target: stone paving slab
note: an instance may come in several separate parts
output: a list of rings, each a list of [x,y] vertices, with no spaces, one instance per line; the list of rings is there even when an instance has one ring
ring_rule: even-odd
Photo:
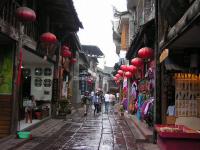
[[[24,144],[22,140],[18,139],[9,140],[4,143],[5,150],[9,149],[18,150],[76,150],[82,150],[80,149],[87,150],[159,150],[157,145],[148,143],[137,143],[133,134],[124,117],[119,116],[112,112],[108,114],[101,113],[95,116],[93,114],[92,109],[85,118],[81,110],[73,115],[67,117],[69,118],[62,120],[64,119],[51,119],[43,123],[40,127],[36,128],[31,131],[33,135],[33,140],[29,140],[24,142]],[[16,143],[21,143],[21,145],[16,146]],[[15,143],[15,144],[9,144],[11,142]]]
[[[3,147],[3,150],[16,150],[17,148],[20,150],[23,150],[30,149],[35,146],[42,142],[45,137],[48,137],[52,135],[62,128],[63,126],[67,124],[67,123],[65,120],[61,119],[50,119],[48,120],[47,120],[35,128],[31,130],[31,133],[33,137],[33,140],[27,139],[17,139],[15,135],[12,135],[8,137],[10,138],[5,138],[5,140],[0,140],[3,142],[0,142],[0,147]],[[82,108],[77,111],[81,112],[83,111]],[[21,147],[19,148],[17,147]]]

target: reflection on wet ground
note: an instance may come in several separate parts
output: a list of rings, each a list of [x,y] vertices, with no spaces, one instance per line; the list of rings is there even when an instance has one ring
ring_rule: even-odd
[[[112,113],[107,114],[101,113],[95,116],[93,114],[91,109],[87,117],[83,117],[81,113],[72,118],[62,129],[47,140],[33,148],[38,150],[41,149],[56,150],[60,149],[61,150],[137,150],[135,141],[133,136],[125,120],[119,116]]]

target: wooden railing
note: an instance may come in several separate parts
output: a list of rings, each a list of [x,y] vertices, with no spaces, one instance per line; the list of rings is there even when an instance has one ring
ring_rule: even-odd
[[[16,17],[16,9],[21,6],[16,2],[13,0],[8,0],[0,11],[0,19],[4,20],[2,21],[9,25],[13,27],[18,31],[19,27],[19,21]],[[29,23],[25,23],[24,26],[24,34],[25,34],[31,38],[32,39],[36,41],[37,41],[38,37],[38,28],[37,21],[35,22]]]
[[[12,1],[14,0],[10,0],[5,3],[3,8],[2,9],[0,13],[0,18],[4,21],[10,25],[11,25],[17,29],[18,23],[17,18],[15,16],[15,11],[19,6],[19,4],[15,2]]]

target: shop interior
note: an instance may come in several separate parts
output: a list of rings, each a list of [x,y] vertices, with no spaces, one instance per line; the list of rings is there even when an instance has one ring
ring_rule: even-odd
[[[51,108],[52,91],[53,69],[53,63],[49,62],[41,57],[29,51],[25,50],[23,50],[22,54],[22,65],[21,70],[22,68],[21,79],[20,91],[19,112],[19,120],[18,129],[21,130],[33,125],[50,116]],[[31,96],[35,96],[33,102],[31,102]]]
[[[166,102],[166,118],[165,123],[167,124],[171,124],[184,125],[198,132],[200,131],[200,100],[199,102],[200,96],[200,79],[199,66],[199,62],[198,60],[199,56],[198,52],[193,50],[194,51],[190,51],[171,53],[171,56],[166,60],[165,64],[166,70],[166,74],[164,78],[165,83],[163,87],[164,87],[165,95]],[[181,55],[183,57],[177,57]]]

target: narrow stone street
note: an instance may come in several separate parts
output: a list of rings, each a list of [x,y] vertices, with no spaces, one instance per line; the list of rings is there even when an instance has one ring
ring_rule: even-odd
[[[80,109],[71,115],[70,115],[65,119],[51,119],[47,121],[31,131],[33,138],[32,140],[28,140],[22,141],[19,139],[9,139],[6,143],[0,144],[6,150],[76,150],[136,150],[155,150],[154,144],[145,143],[148,145],[135,142],[134,134],[131,130],[123,116],[120,116],[113,111],[108,114],[104,114],[103,111],[95,116],[94,117],[92,109],[90,109],[87,117],[83,117],[83,109]]]
[[[41,131],[33,132],[33,140],[30,140],[21,146],[16,149],[19,150],[25,150],[29,149],[38,150],[52,150],[65,149],[69,150],[73,149],[84,150],[113,150],[111,149],[118,150],[125,150],[127,149],[132,150],[137,150],[136,144],[134,140],[134,137],[127,124],[125,120],[121,117],[112,113],[108,115],[103,113],[97,114],[99,115],[94,116],[91,109],[87,117],[83,117],[83,113],[79,112],[72,117],[73,119],[69,118],[65,121],[61,123],[63,125],[57,132],[53,133],[53,131],[46,134],[42,135],[43,129]]]

